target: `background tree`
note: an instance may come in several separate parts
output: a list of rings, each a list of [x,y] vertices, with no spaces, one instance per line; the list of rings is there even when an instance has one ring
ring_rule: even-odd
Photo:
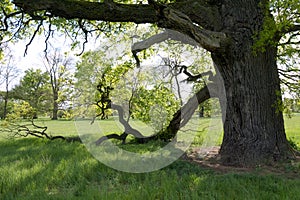
[[[295,0],[274,1],[238,0],[217,0],[199,1],[194,0],[165,2],[161,1],[156,2],[151,0],[144,4],[134,4],[133,2],[123,1],[116,3],[112,1],[96,2],[85,1],[27,0],[14,0],[13,4],[9,2],[2,4],[2,28],[8,36],[18,30],[24,33],[27,27],[36,27],[32,39],[44,24],[49,25],[45,34],[50,36],[53,31],[52,25],[57,26],[61,30],[69,30],[77,36],[80,29],[84,37],[95,30],[106,31],[112,26],[116,27],[114,23],[106,23],[105,21],[119,22],[150,23],[155,24],[159,27],[175,30],[190,37],[200,46],[209,51],[214,62],[215,71],[220,74],[224,82],[224,91],[226,98],[226,106],[221,95],[208,92],[208,87],[223,90],[218,87],[221,80],[214,77],[213,81],[196,93],[196,97],[201,102],[213,96],[220,98],[224,122],[224,136],[220,152],[222,163],[231,165],[251,166],[281,160],[291,159],[293,155],[285,135],[282,111],[278,109],[278,104],[282,101],[279,75],[276,61],[281,43],[281,38],[290,37],[293,44],[290,49],[297,49],[293,47],[298,44],[298,39],[295,35],[299,35],[299,3]],[[180,123],[188,120],[190,115],[184,115],[187,109],[184,105],[178,115],[187,118],[170,121]],[[141,50],[148,48],[149,44],[143,43],[142,48],[134,50],[135,56]],[[126,31],[126,27],[122,27],[118,30]],[[177,129],[174,125],[173,132]]]
[[[53,120],[57,120],[58,118],[58,112],[60,107],[67,99],[66,95],[70,88],[72,82],[72,78],[70,76],[69,70],[70,70],[72,63],[72,62],[71,58],[64,55],[57,49],[55,49],[51,54],[47,55],[43,61],[43,65],[49,77],[49,81],[51,89],[52,103],[52,114],[51,119]]]
[[[4,102],[3,109],[2,118],[5,119],[8,113],[8,103],[10,96],[11,83],[18,77],[20,71],[19,70],[15,65],[13,55],[12,57],[10,50],[9,52],[1,64],[1,71],[2,69],[1,75],[0,73],[2,83],[4,86],[5,91],[3,93],[3,97],[2,97]]]
[[[13,90],[14,98],[18,99],[23,100],[29,103],[30,105],[34,110],[34,114],[33,118],[37,118],[38,117],[38,113],[44,113],[50,111],[47,109],[50,105],[49,104],[51,101],[51,93],[49,81],[50,79],[48,73],[44,72],[43,72],[39,69],[33,70],[35,69],[30,69],[25,71],[25,75],[23,77],[20,81],[18,85],[15,86]]]

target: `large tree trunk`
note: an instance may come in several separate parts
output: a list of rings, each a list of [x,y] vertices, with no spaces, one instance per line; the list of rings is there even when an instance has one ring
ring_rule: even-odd
[[[232,38],[232,42],[226,53],[212,53],[213,60],[224,79],[227,103],[224,124],[224,137],[220,152],[222,162],[229,165],[250,166],[271,162],[277,159],[283,159],[288,158],[291,154],[285,134],[283,116],[277,103],[281,101],[280,84],[276,63],[276,57],[277,49],[269,45],[264,52],[258,50],[254,54],[253,46],[254,42],[253,35],[262,29],[264,15],[264,11],[259,7],[259,1],[249,0],[251,1],[236,0],[234,1],[225,1],[222,12],[226,31]]]

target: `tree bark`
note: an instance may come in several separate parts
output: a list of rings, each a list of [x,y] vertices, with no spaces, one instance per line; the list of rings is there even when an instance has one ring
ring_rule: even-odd
[[[200,103],[202,103],[210,98],[211,98],[210,92],[207,86],[206,86],[200,90],[193,96],[189,99],[187,103],[178,110],[173,116],[173,117],[165,131],[166,133],[166,137],[169,139],[174,138],[179,130],[188,123],[194,113],[198,107]]]
[[[54,92],[53,97],[53,105],[52,116],[51,120],[58,120],[58,109],[59,111],[58,106],[58,101],[57,103],[58,99],[58,95],[56,91],[52,91]]]
[[[9,98],[9,92],[8,89],[5,93],[4,98],[4,102],[3,115],[3,119],[6,119],[7,115],[8,100]]]
[[[253,48],[254,41],[253,35],[262,29],[265,11],[260,6],[258,2],[253,0],[249,1],[236,0],[234,1],[225,1],[222,13],[227,34],[231,34],[232,42],[226,53],[220,53],[216,52],[212,53],[213,60],[224,79],[227,103],[226,108],[226,114],[224,122],[224,135],[220,153],[223,163],[230,165],[247,166],[253,166],[264,163],[269,163],[281,159],[286,159],[292,156],[285,134],[283,116],[277,103],[281,101],[280,84],[276,62],[277,47],[272,46],[268,46],[264,52],[257,50],[255,54]]]

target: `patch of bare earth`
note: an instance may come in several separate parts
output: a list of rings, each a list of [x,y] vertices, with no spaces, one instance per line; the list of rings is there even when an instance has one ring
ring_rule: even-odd
[[[190,152],[185,155],[184,159],[190,162],[195,163],[204,168],[210,169],[220,173],[228,173],[232,172],[237,173],[250,172],[254,172],[258,174],[265,175],[267,174],[282,175],[289,178],[300,178],[300,156],[296,156],[298,157],[290,163],[283,163],[270,166],[259,166],[251,168],[240,167],[226,166],[221,164],[220,159],[219,153],[220,147],[216,146],[211,146],[213,147],[192,148]]]

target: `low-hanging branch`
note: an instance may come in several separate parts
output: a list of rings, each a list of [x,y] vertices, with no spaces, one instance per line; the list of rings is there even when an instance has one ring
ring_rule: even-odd
[[[100,145],[103,142],[108,139],[115,139],[122,140],[123,145],[124,144],[126,139],[129,134],[134,136],[138,143],[145,143],[156,138],[158,136],[154,135],[148,137],[144,136],[137,130],[131,127],[127,120],[124,119],[124,109],[119,105],[114,104],[110,103],[107,107],[107,109],[113,109],[118,111],[118,115],[119,121],[123,126],[125,130],[124,131],[121,135],[115,134],[111,134],[104,136],[100,138],[96,141],[96,145]]]
[[[137,130],[131,127],[127,120],[124,119],[124,109],[119,105],[113,104],[110,98],[110,92],[114,89],[111,85],[107,85],[101,82],[97,85],[97,89],[100,94],[100,99],[98,99],[95,105],[100,109],[100,113],[93,118],[91,123],[95,123],[94,122],[97,117],[101,117],[101,119],[105,119],[106,117],[106,110],[111,109],[117,110],[118,111],[119,121],[123,126],[125,130],[123,134],[122,135],[114,134],[107,135],[100,138],[96,141],[96,145],[100,145],[103,142],[108,139],[116,139],[121,140],[124,144],[126,139],[129,134],[133,135],[140,143],[144,143],[147,137],[145,137]],[[103,75],[101,80],[105,80],[105,75]]]
[[[121,135],[115,134],[115,133],[104,136],[98,139],[95,143],[98,145],[109,139],[114,139],[121,140],[123,144],[129,134],[134,136],[138,143],[144,143],[156,139],[170,140],[175,137],[179,129],[186,125],[191,118],[198,106],[200,104],[207,100],[213,96],[217,96],[215,91],[211,91],[208,89],[216,89],[216,83],[210,83],[209,86],[205,85],[205,87],[200,90],[189,99],[187,103],[180,108],[173,116],[173,118],[170,123],[166,130],[159,131],[159,134],[152,135],[148,137],[143,136],[138,130],[132,128],[128,122],[124,118],[124,111],[122,107],[118,105],[112,103],[109,97],[110,93],[113,88],[99,84],[97,88],[101,95],[101,98],[97,101],[96,105],[101,109],[100,113],[93,119],[92,123],[94,122],[95,118],[100,116],[104,116],[106,109],[113,109],[118,111],[119,121],[123,126],[125,130]],[[140,61],[137,55],[137,53],[146,49],[147,49],[153,45],[160,43],[168,39],[170,39],[195,46],[197,45],[197,42],[189,37],[179,32],[167,29],[163,32],[152,36],[142,41],[134,43],[131,48],[131,50],[136,61],[136,66],[140,68]],[[214,77],[213,73],[210,71],[197,75],[192,75],[189,71],[188,73],[187,66],[177,66],[180,67],[180,73],[183,73],[188,76],[188,81],[196,81],[201,78],[205,76],[209,76],[208,80],[213,81]],[[162,133],[168,133],[166,134],[161,134]],[[209,94],[212,93],[213,95]]]
[[[182,42],[184,44],[188,44],[193,46],[197,46],[197,43],[192,39],[186,35],[181,33],[177,31],[169,30],[171,29],[166,29],[166,30],[158,34],[156,34],[142,41],[137,42],[132,45],[131,50],[134,57],[135,58],[137,67],[140,67],[140,62],[139,58],[137,54],[142,51],[147,49],[155,44],[158,44],[165,41],[169,39]]]
[[[200,104],[212,97],[217,97],[216,93],[217,85],[213,83],[209,83],[209,84],[200,90],[189,99],[186,104],[181,107],[174,115],[167,128],[164,130],[159,131],[159,133],[168,133],[163,135],[155,134],[147,137],[142,135],[139,131],[131,127],[129,123],[124,119],[124,111],[122,107],[118,105],[110,103],[107,107],[118,111],[119,121],[123,126],[125,130],[121,135],[115,134],[116,133],[103,136],[96,141],[96,145],[100,145],[105,141],[109,139],[114,139],[121,140],[124,144],[126,139],[129,134],[134,136],[138,144],[139,143],[146,143],[152,140],[162,139],[163,140],[170,140],[174,138],[179,130],[186,125]]]

